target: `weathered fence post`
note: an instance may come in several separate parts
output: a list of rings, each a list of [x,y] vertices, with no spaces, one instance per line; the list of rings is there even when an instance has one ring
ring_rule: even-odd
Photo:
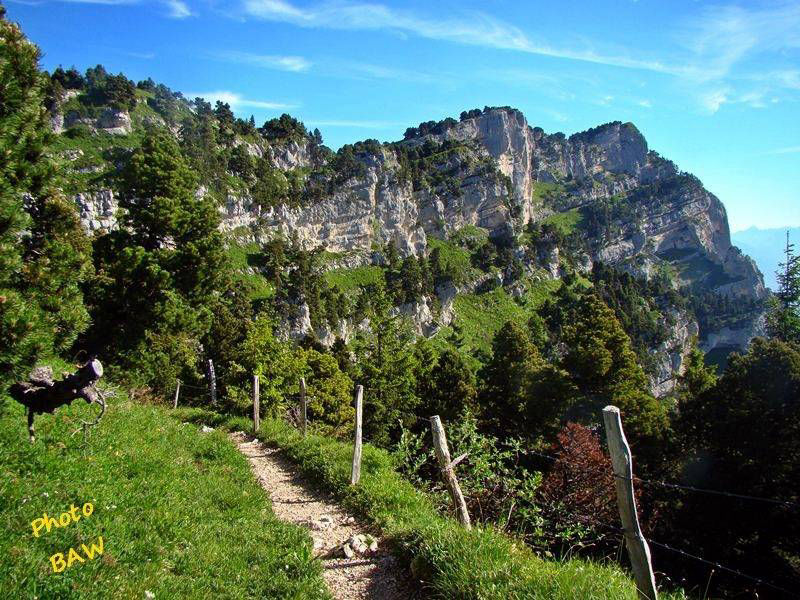
[[[437,414],[436,416],[431,417],[431,427],[433,438],[434,448],[444,480],[448,488],[456,510],[459,522],[467,529],[471,529],[471,524],[465,500],[459,484],[455,475],[454,467],[460,459],[451,462],[450,453],[447,444],[445,432],[440,418]]]
[[[259,377],[257,374],[253,376],[253,423],[254,431],[259,431],[260,427],[260,384]]]
[[[355,407],[356,411],[355,420],[355,437],[353,458],[351,474],[351,485],[355,485],[359,482],[360,478],[362,447],[362,427],[363,405],[363,385],[357,385],[355,392]]]
[[[300,415],[302,436],[306,436],[307,432],[307,406],[306,387],[306,383],[304,378],[300,378]]]
[[[177,380],[176,390],[175,391],[173,405],[173,409],[177,409],[179,400],[179,397],[181,385],[181,381]]]
[[[624,531],[626,546],[630,559],[639,596],[642,600],[657,600],[657,592],[649,547],[641,531],[637,511],[633,480],[632,454],[623,430],[620,412],[616,406],[606,406],[602,411],[615,480],[618,507]]]
[[[217,394],[216,393],[216,379],[214,367],[212,359],[208,359],[208,373],[210,389],[210,393],[212,405],[216,405]]]

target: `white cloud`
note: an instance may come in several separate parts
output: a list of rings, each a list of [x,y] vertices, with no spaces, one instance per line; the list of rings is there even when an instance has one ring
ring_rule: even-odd
[[[384,30],[457,43],[509,50],[627,68],[640,69],[677,74],[682,73],[682,68],[669,66],[656,61],[646,61],[623,56],[610,56],[596,53],[591,50],[576,50],[553,47],[531,40],[520,28],[480,12],[470,11],[461,17],[439,18],[425,18],[408,11],[398,10],[384,5],[349,1],[330,3],[321,3],[302,8],[282,0],[243,0],[243,6],[245,14],[266,20],[290,23],[302,27],[353,30]]]
[[[246,52],[232,51],[219,52],[214,55],[223,60],[256,66],[264,68],[288,71],[293,72],[304,72],[309,70],[312,65],[311,61],[299,56],[263,55]]]
[[[100,5],[124,5],[137,4],[139,0],[61,0],[68,3],[102,4]]]
[[[129,56],[136,58],[147,60],[155,59],[156,55],[154,52],[124,52]]]
[[[260,19],[293,24],[301,27],[364,31],[380,30],[400,35],[414,35],[425,38],[625,68],[650,71],[673,76],[706,112],[715,113],[723,104],[738,102],[754,108],[762,108],[779,101],[781,96],[800,89],[800,72],[792,66],[764,74],[749,60],[770,52],[777,65],[786,60],[785,51],[800,48],[800,3],[786,0],[764,5],[704,6],[675,33],[676,45],[665,45],[662,58],[639,58],[627,51],[609,52],[596,51],[588,41],[581,47],[554,46],[532,37],[517,26],[481,12],[470,11],[441,18],[424,16],[417,12],[395,8],[384,4],[355,0],[326,1],[321,0],[300,6],[289,0],[242,0],[243,13]],[[376,67],[369,76],[381,77],[381,67]]]
[[[728,75],[735,66],[749,56],[766,52],[782,51],[791,48],[800,48],[800,3],[781,1],[763,8],[736,6],[707,6],[699,17],[685,27],[678,38],[695,55],[696,61],[691,73],[698,79],[717,79]]]
[[[779,68],[764,72],[763,64],[779,65],[786,63],[788,54],[800,47],[800,3],[782,1],[763,6],[708,6],[692,21],[686,24],[678,34],[678,41],[689,54],[684,83],[706,109],[713,114],[724,103],[741,103],[753,108],[763,108],[776,103],[800,90],[800,71],[794,68]]]
[[[193,15],[187,4],[182,0],[163,0],[168,9],[168,16],[180,19],[189,17]]]
[[[159,0],[167,9],[167,17],[180,19],[189,17],[195,15],[184,0]],[[129,5],[134,5],[143,4],[142,0],[57,0],[68,3],[90,4],[114,6]]]
[[[704,109],[711,114],[716,113],[722,105],[729,101],[729,91],[725,88],[720,88],[699,94],[699,100]]]
[[[227,103],[234,109],[245,107],[258,108],[270,110],[282,110],[296,108],[296,105],[258,100],[250,99],[245,98],[234,92],[222,90],[218,91],[185,93],[184,96],[191,99],[196,97],[200,97],[213,104],[217,101]]]
[[[381,79],[406,82],[427,83],[441,82],[450,77],[443,74],[434,75],[422,71],[383,66],[370,63],[351,61],[334,61],[327,64],[332,75],[364,79]]]
[[[643,99],[638,101],[637,100],[637,105],[641,107],[648,108],[652,108],[653,105],[651,101],[647,99]]]

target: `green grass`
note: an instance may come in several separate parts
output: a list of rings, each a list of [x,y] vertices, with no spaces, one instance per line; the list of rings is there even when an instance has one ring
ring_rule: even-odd
[[[541,281],[528,283],[521,303],[516,302],[503,288],[497,288],[487,293],[475,294],[459,294],[454,301],[456,322],[462,329],[464,340],[469,348],[490,352],[493,337],[507,321],[513,321],[525,327],[533,311],[539,310],[549,296],[556,291],[561,284],[559,280],[545,279]]]
[[[461,246],[467,246],[470,244],[474,244],[479,245],[488,240],[488,230],[474,225],[469,224],[462,227],[456,231],[449,235],[449,240]]]
[[[350,269],[343,268],[330,270],[325,273],[325,277],[328,283],[339,287],[342,292],[350,292],[358,289],[359,287],[378,283],[383,277],[383,272],[380,266],[369,265],[366,265]]]
[[[554,183],[550,183],[538,181],[532,182],[531,199],[534,205],[540,205],[551,204],[554,202],[565,192],[565,188],[562,184]]]
[[[311,539],[302,528],[276,520],[268,498],[252,475],[246,460],[227,439],[223,431],[201,434],[196,426],[171,419],[162,408],[113,399],[105,417],[91,433],[85,451],[81,434],[70,436],[79,426],[79,419],[95,414],[82,400],[36,419],[38,440],[29,445],[22,406],[10,400],[0,420],[0,584],[1,598],[77,599],[142,598],[150,590],[157,599],[204,598],[265,598],[286,599],[329,598],[320,575],[321,565],[312,558]],[[31,522],[46,512],[57,517],[73,503],[78,506],[91,502],[95,513],[65,527],[33,537]],[[102,535],[104,555],[53,574],[49,556],[96,541]]]
[[[497,288],[489,292],[481,294],[460,294],[455,298],[454,303],[457,324],[461,327],[464,340],[470,348],[483,350],[488,352],[491,348],[491,343],[494,336],[507,321],[514,321],[525,326],[530,315],[508,295],[503,288]]]
[[[578,208],[563,212],[554,213],[542,221],[542,223],[553,225],[561,234],[566,236],[570,235],[580,228],[584,220],[584,216]]]
[[[241,242],[236,240],[234,236],[230,237],[227,251],[230,265],[236,273],[236,277],[250,286],[250,297],[257,300],[271,298],[274,294],[274,287],[270,284],[261,273],[250,273],[249,269],[258,267],[261,248],[257,242]]]
[[[454,282],[457,285],[465,283],[474,279],[481,274],[480,270],[473,267],[470,259],[471,253],[454,241],[443,240],[432,237],[428,237],[427,242],[428,248],[431,253],[434,249],[438,249],[444,265],[447,270],[455,275]],[[468,230],[465,235],[470,235]]]
[[[473,600],[511,600],[534,599],[549,600],[636,599],[635,586],[619,567],[582,560],[552,561],[541,559],[522,543],[491,528],[475,528],[471,531],[464,530],[453,519],[441,516],[427,497],[417,490],[394,470],[391,457],[384,451],[366,444],[363,449],[361,480],[356,487],[349,486],[352,445],[316,435],[302,436],[282,421],[269,419],[263,422],[259,437],[269,444],[279,446],[300,470],[326,489],[335,493],[344,505],[375,524],[421,583],[422,590],[431,598]],[[195,409],[178,413],[177,418],[204,422],[220,420]],[[236,429],[251,428],[246,419],[230,419],[226,425]]]

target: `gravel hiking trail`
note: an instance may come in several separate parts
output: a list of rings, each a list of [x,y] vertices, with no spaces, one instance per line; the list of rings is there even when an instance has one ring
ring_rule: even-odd
[[[307,527],[314,543],[314,556],[323,561],[323,578],[335,600],[408,600],[415,597],[407,572],[385,548],[382,540],[374,534],[378,550],[354,553],[350,559],[345,556],[343,546],[358,535],[370,536],[371,530],[340,507],[331,496],[318,490],[299,474],[280,449],[269,447],[244,432],[230,433],[231,439],[248,459],[259,482],[271,497],[274,513],[279,519]],[[367,546],[373,539],[367,536]]]

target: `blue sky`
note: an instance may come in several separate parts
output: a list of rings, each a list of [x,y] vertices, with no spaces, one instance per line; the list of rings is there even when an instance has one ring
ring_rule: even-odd
[[[800,225],[800,2],[707,3],[690,0],[596,0],[591,2],[505,1],[381,2],[306,0],[7,0],[8,15],[44,50],[44,68],[75,65],[81,70],[98,63],[138,81],[148,76],[188,95],[227,100],[241,117],[254,114],[258,123],[287,111],[320,130],[331,147],[366,138],[399,139],[406,127],[486,105],[510,105],[522,110],[532,125],[569,134],[611,120],[633,121],[645,135],[651,147],[698,176],[727,206],[732,229]]]

